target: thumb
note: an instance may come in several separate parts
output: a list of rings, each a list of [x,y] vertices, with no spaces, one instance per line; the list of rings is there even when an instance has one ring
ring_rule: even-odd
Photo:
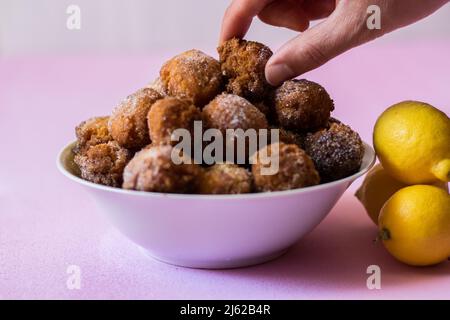
[[[365,12],[360,16],[357,12],[352,17],[344,13],[340,14],[337,9],[326,20],[301,34],[287,43],[268,61],[265,72],[267,81],[274,86],[278,85],[284,81],[293,78],[318,67],[340,54],[364,42],[368,41],[370,37],[374,38],[378,36],[377,34],[368,34],[374,30],[367,30]]]

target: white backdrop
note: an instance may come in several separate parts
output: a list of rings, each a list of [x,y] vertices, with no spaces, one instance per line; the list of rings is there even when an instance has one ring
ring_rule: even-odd
[[[101,53],[143,53],[153,50],[172,48],[213,47],[216,43],[222,15],[229,1],[225,0],[0,0],[0,54],[6,55],[44,53],[58,54]],[[423,21],[385,37],[380,41],[417,41],[436,38],[450,40],[450,5],[447,5],[438,12]],[[275,47],[296,34],[284,29],[267,27],[258,21],[253,25],[248,38],[261,41]],[[81,30],[71,31],[66,28],[66,8],[73,3],[81,8]]]

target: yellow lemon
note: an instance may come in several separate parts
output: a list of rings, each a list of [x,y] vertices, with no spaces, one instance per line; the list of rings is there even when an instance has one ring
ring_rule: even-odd
[[[428,104],[415,101],[405,101],[392,106],[382,113],[377,121],[374,130],[374,146],[380,161],[389,174],[406,184],[428,184],[438,180],[450,182],[450,120],[445,113]]]
[[[450,195],[445,191],[434,186],[424,185],[416,185],[401,189],[397,192],[386,202],[381,211],[379,218],[379,237],[388,251],[398,260],[410,265],[417,266],[422,266],[433,265],[448,259],[450,255]]]
[[[385,203],[394,193],[403,188],[409,186],[399,181],[388,174],[381,164],[378,164],[369,171],[360,187],[356,192],[355,195],[363,205],[372,221],[378,226],[378,219],[381,209]],[[432,185],[434,185],[448,192],[448,186],[446,182],[438,181]]]

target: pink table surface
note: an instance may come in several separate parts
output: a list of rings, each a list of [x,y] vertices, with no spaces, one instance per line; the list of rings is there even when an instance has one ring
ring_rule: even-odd
[[[161,63],[174,52],[163,52],[146,56],[110,57],[41,57],[3,58],[0,63],[0,298],[52,298],[75,299],[84,298],[207,299],[243,299],[362,298],[450,298],[450,262],[429,268],[414,268],[403,265],[391,258],[381,245],[372,243],[376,230],[353,194],[359,180],[344,196],[321,225],[278,260],[250,268],[214,271],[187,269],[164,264],[147,258],[128,240],[119,234],[97,210],[86,191],[65,178],[57,170],[55,164],[56,155],[60,148],[74,137],[73,126],[90,116],[107,114],[120,99],[154,78]],[[335,116],[348,123],[367,141],[371,142],[371,131],[376,118],[387,106],[405,99],[425,100],[450,114],[449,68],[450,43],[427,43],[390,46],[372,44],[346,54],[306,76],[326,86],[336,103]],[[370,290],[366,288],[367,267],[373,264],[380,265],[382,290]],[[81,290],[69,290],[66,286],[68,265],[79,265],[82,273]]]

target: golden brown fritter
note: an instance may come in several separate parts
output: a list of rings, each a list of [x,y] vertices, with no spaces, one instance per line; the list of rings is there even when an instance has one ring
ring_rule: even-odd
[[[99,184],[115,187],[120,187],[122,183],[122,177],[123,171],[131,156],[131,152],[128,150],[122,147],[115,141],[108,141],[110,142],[93,145],[84,151],[75,155],[74,162],[78,165],[83,179]]]
[[[168,95],[191,100],[197,107],[202,107],[206,104],[222,91],[223,80],[219,62],[213,58],[198,50],[191,50],[176,56],[164,64],[160,72],[160,77]]]
[[[177,129],[186,129],[190,131],[193,138],[194,121],[201,121],[202,116],[200,110],[195,106],[194,106],[190,100],[182,100],[177,98],[167,97],[156,102],[152,107],[148,114],[148,123],[150,135],[153,144],[167,144],[176,145],[178,141],[171,141],[172,133]]]
[[[159,93],[152,89],[147,88],[143,88],[128,97],[124,100],[114,109],[109,121],[108,125],[110,133],[114,139],[122,146],[129,149],[139,149],[150,143],[149,132],[147,122],[147,115],[152,105],[162,97]]]
[[[173,148],[168,145],[149,146],[138,152],[125,168],[123,176],[123,188],[132,190],[167,193],[188,193],[195,189],[195,182],[202,170],[201,166],[194,164],[188,164],[184,162],[178,165],[174,163],[171,156]]]
[[[294,144],[298,146],[303,149],[304,147],[305,134],[295,132],[281,128],[272,125],[271,129],[278,129],[279,131],[279,142],[282,142],[286,144]]]
[[[252,190],[252,174],[246,169],[233,164],[217,164],[205,170],[199,177],[197,184],[197,192],[201,194],[235,194],[250,193]]]
[[[108,127],[108,123],[109,117],[95,117],[84,121],[75,128],[76,135],[77,139],[77,143],[74,149],[74,153],[81,153],[85,151],[90,147],[98,144],[110,142],[113,139],[109,133]]]
[[[257,190],[262,192],[269,191],[279,191],[305,187],[319,184],[320,178],[310,157],[300,148],[297,145],[280,143],[269,145],[258,151],[255,155],[256,163],[252,165],[252,171],[254,178],[254,183]],[[260,157],[263,151],[271,157],[278,157],[279,161],[279,165],[278,172],[272,175],[264,175],[261,169],[270,167],[270,164],[263,164]],[[278,150],[275,149],[278,144]]]
[[[227,92],[235,94],[244,97],[253,102],[258,102],[263,100],[267,91],[270,87],[265,77],[265,68],[266,64],[272,55],[272,51],[267,47],[260,43],[234,38],[223,43],[218,49],[222,71],[227,80]]]
[[[241,129],[245,130],[250,129],[259,129],[268,128],[268,124],[265,115],[252,104],[242,97],[232,94],[223,93],[210,102],[203,110],[203,119],[205,122],[206,127],[219,129],[225,133],[225,129]]]
[[[360,136],[349,127],[339,122],[330,122],[329,128],[320,130],[315,133],[308,134],[305,141],[305,149],[308,154],[313,160],[317,169],[320,174],[322,182],[327,182],[337,180],[351,175],[357,172],[360,168],[364,152],[364,147]]]
[[[334,103],[324,88],[318,84],[307,80],[291,80],[285,82],[273,92],[272,102],[279,125],[287,129],[306,132],[319,129],[326,126],[330,117],[330,113],[334,110]]]
[[[255,134],[258,135],[260,129],[268,129],[268,124],[266,118],[257,108],[245,99],[236,95],[224,93],[218,96],[203,109],[203,121],[206,128],[214,128],[220,130],[224,138],[225,147],[223,160],[238,163],[243,165],[251,154],[251,146],[248,139],[245,140],[245,150],[238,149],[238,141],[244,138],[238,139],[236,135],[227,137],[227,129],[234,129],[232,130],[242,129],[245,135],[247,130],[252,129],[256,130]],[[234,152],[234,157],[231,157],[231,152]],[[240,158],[239,155],[243,155],[244,159]],[[234,150],[228,147],[234,146]],[[253,148],[257,148],[256,144]]]

